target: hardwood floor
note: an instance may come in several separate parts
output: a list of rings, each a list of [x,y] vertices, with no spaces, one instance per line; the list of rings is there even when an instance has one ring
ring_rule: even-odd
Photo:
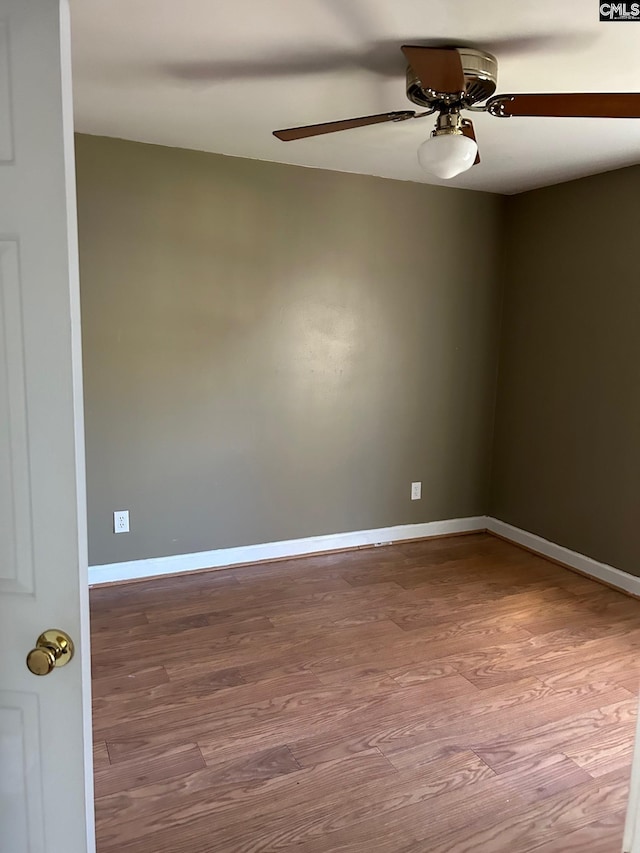
[[[96,812],[99,853],[264,853],[268,851],[378,853],[561,853],[619,853],[627,793],[639,679],[640,603],[489,535],[476,534],[92,590]]]

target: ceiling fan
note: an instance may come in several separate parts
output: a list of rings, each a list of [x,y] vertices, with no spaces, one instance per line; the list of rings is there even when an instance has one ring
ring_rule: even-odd
[[[418,150],[418,159],[424,170],[441,178],[451,178],[480,162],[473,124],[470,120],[462,117],[462,111],[485,112],[500,118],[520,116],[561,117],[640,118],[640,93],[587,93],[495,94],[497,82],[497,60],[492,54],[477,49],[458,47],[443,48],[405,45],[401,49],[407,61],[406,94],[410,101],[427,110],[417,113],[411,109],[274,131],[274,135],[284,142],[386,122],[397,122],[425,117],[438,113],[435,129]]]

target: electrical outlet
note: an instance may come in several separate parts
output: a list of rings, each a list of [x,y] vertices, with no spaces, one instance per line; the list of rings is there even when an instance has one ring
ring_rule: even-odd
[[[130,528],[129,523],[129,510],[114,511],[114,533],[122,533],[129,532]]]
[[[411,485],[411,500],[421,500],[421,482],[413,482]]]

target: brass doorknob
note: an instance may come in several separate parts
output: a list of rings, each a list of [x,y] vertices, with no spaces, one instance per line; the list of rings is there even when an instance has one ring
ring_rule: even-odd
[[[26,659],[28,669],[34,674],[40,676],[49,674],[56,667],[64,666],[72,659],[74,652],[74,645],[68,634],[58,629],[48,629],[39,636],[36,642],[36,647],[29,652]]]

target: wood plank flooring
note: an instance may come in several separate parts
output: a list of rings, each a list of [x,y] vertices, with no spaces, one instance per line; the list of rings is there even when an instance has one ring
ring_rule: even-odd
[[[355,853],[528,853],[619,853],[628,785],[639,679],[640,603],[484,533],[103,588],[91,591],[97,836],[99,853],[327,853],[334,850]]]

